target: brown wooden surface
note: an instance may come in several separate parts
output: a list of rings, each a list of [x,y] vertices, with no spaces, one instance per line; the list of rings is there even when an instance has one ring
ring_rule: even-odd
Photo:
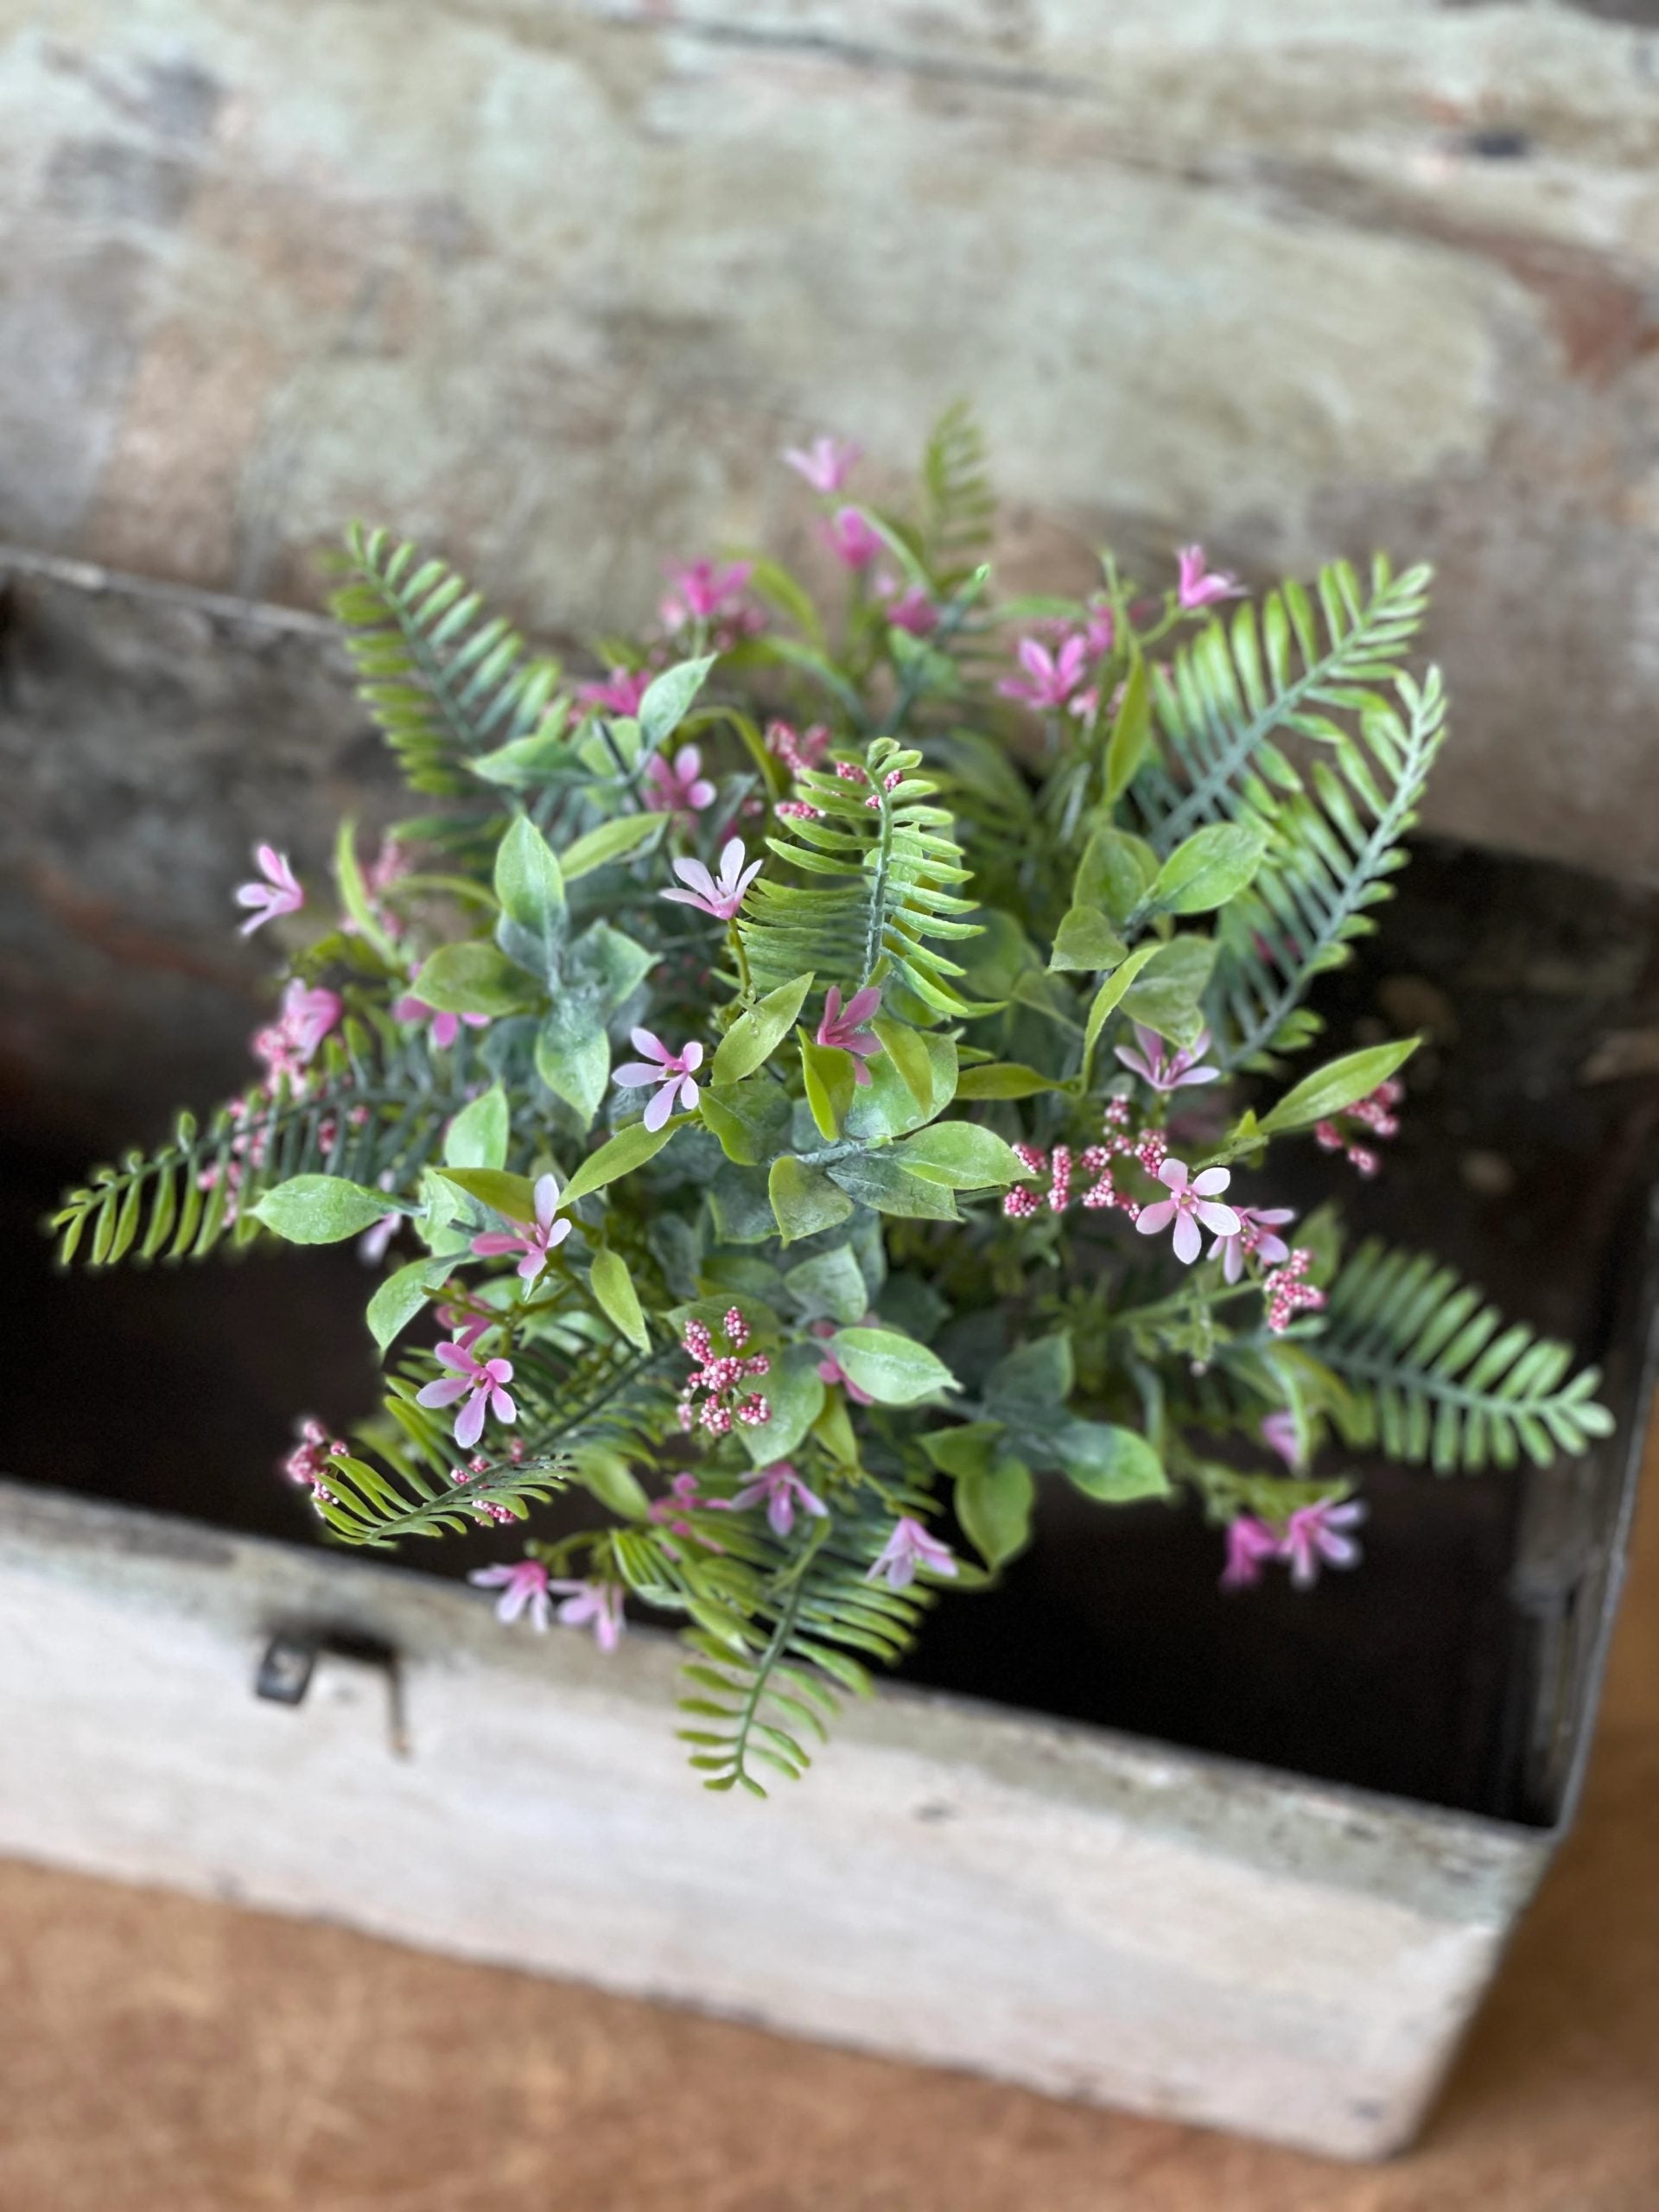
[[[1383,2169],[1354,2170],[1184,2127],[1078,2109],[954,2075],[901,2068],[496,1970],[457,1965],[346,1933],[13,1865],[0,1866],[0,2212],[1651,2212],[1659,2203],[1659,1512],[1648,1501],[1583,1815],[1523,1929],[1421,2151]]]

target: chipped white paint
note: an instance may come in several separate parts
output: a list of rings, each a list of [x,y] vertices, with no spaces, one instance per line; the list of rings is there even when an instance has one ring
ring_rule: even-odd
[[[503,1634],[469,1594],[423,1579],[0,1484],[0,1848],[91,1871],[324,1916],[429,1947],[656,1996],[907,2059],[956,2065],[1058,2094],[1230,2126],[1353,2158],[1381,2155],[1408,2139],[1548,1849],[1545,1836],[969,1704],[890,1690],[849,1713],[808,1783],[760,1805],[700,1792],[671,1737],[676,1656],[660,1635],[632,1634],[610,1663],[575,1635]],[[257,1701],[251,1681],[267,1635],[284,1623],[371,1634],[400,1652],[410,1755],[391,1748],[386,1679],[370,1666],[325,1657],[300,1708]]]

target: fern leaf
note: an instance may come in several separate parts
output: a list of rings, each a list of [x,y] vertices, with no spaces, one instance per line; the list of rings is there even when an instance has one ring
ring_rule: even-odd
[[[916,772],[922,756],[880,738],[871,745],[856,783],[817,770],[798,778],[798,795],[818,811],[767,840],[772,852],[807,883],[786,883],[770,874],[756,882],[739,926],[753,982],[766,991],[808,972],[857,986],[875,978],[879,967],[896,974],[923,1004],[938,1014],[960,1018],[973,1011],[950,987],[963,969],[935,950],[935,944],[977,935],[973,902],[957,893],[969,877],[947,810],[928,803],[937,786]]]
[[[1449,1266],[1369,1240],[1345,1263],[1331,1290],[1317,1354],[1349,1387],[1350,1396],[1336,1403],[1335,1416],[1345,1442],[1356,1449],[1379,1444],[1389,1456],[1414,1464],[1430,1463],[1437,1473],[1516,1465],[1522,1452],[1542,1466],[1560,1453],[1580,1453],[1614,1428],[1611,1415],[1592,1397],[1599,1376],[1591,1368],[1568,1380],[1570,1348],[1539,1336],[1524,1324],[1510,1324]]]
[[[1329,712],[1371,709],[1380,703],[1374,686],[1396,684],[1402,672],[1399,657],[1421,622],[1430,571],[1421,565],[1395,579],[1383,556],[1376,557],[1368,594],[1348,563],[1333,563],[1321,572],[1318,589],[1323,629],[1304,588],[1291,582],[1269,594],[1260,611],[1242,604],[1228,626],[1215,620],[1177,654],[1172,671],[1154,671],[1154,698],[1165,753],[1142,768],[1131,791],[1147,837],[1165,854],[1197,827],[1236,817],[1249,805],[1271,805],[1271,791],[1296,791],[1301,779],[1274,738],[1286,731],[1326,741],[1342,734]]]
[[[1341,732],[1332,741],[1331,758],[1316,760],[1303,787],[1255,814],[1270,837],[1268,857],[1250,889],[1229,909],[1215,988],[1216,1001],[1224,1008],[1225,1064],[1257,1065],[1263,1052],[1290,1051],[1308,1041],[1322,1025],[1299,1004],[1317,976],[1347,962],[1353,940],[1375,928],[1369,910],[1392,895],[1388,879],[1406,862],[1402,846],[1445,733],[1445,699],[1439,671],[1431,668],[1422,686],[1402,676],[1395,684],[1403,715],[1389,703],[1363,712],[1357,738]]]
[[[530,734],[541,723],[562,673],[556,662],[531,657],[518,632],[502,618],[486,617],[480,599],[457,573],[436,559],[422,560],[413,543],[395,542],[385,531],[353,524],[348,531],[343,568],[349,581],[331,597],[331,608],[346,629],[346,645],[359,674],[359,690],[395,751],[413,790],[449,797],[479,790],[468,765],[474,758]]]
[[[957,401],[946,410],[926,440],[922,467],[921,548],[923,559],[937,585],[948,591],[956,589],[969,576],[988,550],[995,511],[983,436],[966,401]]]

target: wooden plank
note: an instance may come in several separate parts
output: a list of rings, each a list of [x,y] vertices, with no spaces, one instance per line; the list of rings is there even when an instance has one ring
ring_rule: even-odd
[[[808,1784],[759,1806],[699,1792],[671,1739],[672,1646],[659,1634],[632,1633],[610,1662],[575,1635],[507,1634],[454,1585],[0,1485],[0,1849],[94,1872],[207,1892],[732,2015],[838,2044],[962,2067],[1062,2094],[1259,2132],[1347,2157],[1378,2156],[1408,2139],[1549,1848],[1544,1834],[1406,1805],[1084,1729],[893,1689],[850,1713]],[[409,1751],[392,1746],[385,1677],[372,1666],[326,1658],[299,1708],[256,1700],[252,1672],[272,1630],[294,1624],[348,1630],[399,1653]]]

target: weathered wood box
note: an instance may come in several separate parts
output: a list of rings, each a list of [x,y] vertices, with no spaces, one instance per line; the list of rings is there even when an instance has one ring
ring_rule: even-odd
[[[251,1020],[238,975],[120,938],[39,842],[20,858],[0,1122],[8,1388],[1,1405],[0,1625],[0,1850],[351,1923],[400,1939],[743,2016],[785,2030],[1366,2158],[1407,2144],[1573,1807],[1589,1735],[1644,1416],[1658,1001],[1654,899],[1560,869],[1428,846],[1365,959],[1325,1001],[1338,1045],[1381,1020],[1431,1033],[1408,1122],[1380,1184],[1342,1192],[1360,1225],[1441,1249],[1517,1313],[1604,1357],[1621,1436],[1599,1456],[1523,1479],[1377,1472],[1361,1573],[1222,1600],[1214,1535],[1157,1506],[1109,1514],[1051,1500],[1042,1541],[996,1594],[944,1608],[909,1673],[845,1722],[807,1783],[758,1807],[700,1793],[672,1741],[676,1654],[664,1636],[634,1631],[609,1662],[576,1636],[508,1633],[457,1583],[321,1548],[301,1501],[270,1471],[298,1410],[345,1420],[369,1395],[353,1262],[303,1255],[146,1276],[54,1278],[36,1224],[91,1145],[121,1137],[111,1103],[195,1088]],[[181,750],[170,805],[192,822],[240,769],[225,749],[290,667],[283,640],[208,606],[129,606],[97,580],[77,613],[34,585],[0,714],[36,783],[36,819],[81,854],[94,836],[148,866],[169,849],[153,778],[123,821],[108,805],[130,747],[107,713],[111,673],[167,729],[223,729],[219,752]],[[175,868],[165,887],[191,931],[220,892]],[[409,1562],[454,1571],[490,1554],[483,1538]]]

